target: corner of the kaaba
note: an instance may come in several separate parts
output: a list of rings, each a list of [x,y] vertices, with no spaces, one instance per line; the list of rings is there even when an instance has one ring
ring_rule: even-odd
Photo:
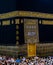
[[[53,30],[52,32],[53,28],[53,15],[51,14],[42,13],[38,12],[23,11],[14,11],[10,12],[6,14],[7,13],[3,14],[0,14],[0,54],[8,55],[19,56],[27,56],[25,57],[32,56],[37,56],[35,55],[43,57],[41,56],[47,56],[51,55],[52,57],[53,51],[53,37],[52,39],[53,35]]]

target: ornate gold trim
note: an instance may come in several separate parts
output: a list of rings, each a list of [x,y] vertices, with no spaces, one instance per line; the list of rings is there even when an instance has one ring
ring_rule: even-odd
[[[15,19],[15,24],[19,24],[19,19]]]
[[[53,19],[52,21],[48,20],[42,20],[42,24],[49,25],[53,25]]]
[[[24,11],[12,11],[14,12],[3,13],[5,14],[0,14],[0,19],[4,19],[14,17],[20,16],[19,17],[21,16],[24,17],[22,16],[27,17],[33,17],[46,18],[53,19],[53,14],[44,13],[36,12]]]
[[[10,20],[4,20],[6,21],[2,21],[2,25],[10,25]]]

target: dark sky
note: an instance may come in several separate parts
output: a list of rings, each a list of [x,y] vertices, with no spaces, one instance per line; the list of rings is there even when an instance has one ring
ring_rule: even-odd
[[[0,13],[6,13],[7,12],[16,10],[16,0],[0,0]]]
[[[49,13],[53,13],[53,0],[0,0],[0,13],[5,13],[10,11],[21,10],[34,11],[44,12]]]
[[[19,1],[17,0],[18,4],[17,6],[18,8],[16,9],[21,10],[26,10],[33,11],[37,11],[49,13],[53,13],[53,0],[22,0],[20,3],[20,0]],[[18,6],[19,4],[19,8]]]

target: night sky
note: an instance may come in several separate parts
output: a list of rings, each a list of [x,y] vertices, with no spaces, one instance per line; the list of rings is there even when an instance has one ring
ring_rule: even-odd
[[[48,13],[53,13],[53,0],[18,0],[20,1],[17,0],[17,5],[16,6],[18,7],[15,7],[19,10],[25,10],[32,11],[36,11]]]
[[[53,0],[0,0],[0,13],[5,13],[10,11],[23,10],[32,11],[36,11],[39,12],[37,11],[42,12],[49,13],[53,13]]]
[[[3,13],[4,13],[16,10],[16,0],[0,0],[0,14]]]

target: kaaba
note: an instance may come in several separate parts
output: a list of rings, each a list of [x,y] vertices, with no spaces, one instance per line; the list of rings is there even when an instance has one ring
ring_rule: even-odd
[[[27,44],[31,43],[32,44],[36,44],[36,55],[39,56],[47,56],[51,55],[52,57],[53,53],[53,2],[50,0],[49,1],[47,0],[48,1],[44,0],[45,1],[39,0],[41,1],[37,0],[32,0],[34,1],[30,0],[31,1],[26,0],[28,1],[22,0],[23,1],[19,0],[8,0],[10,1],[6,0],[8,1],[1,0],[0,3],[0,54],[9,54],[10,52],[10,55],[14,55],[12,54],[17,55],[15,54],[27,55]],[[2,53],[5,52],[7,53]],[[22,54],[23,53],[25,54]]]

